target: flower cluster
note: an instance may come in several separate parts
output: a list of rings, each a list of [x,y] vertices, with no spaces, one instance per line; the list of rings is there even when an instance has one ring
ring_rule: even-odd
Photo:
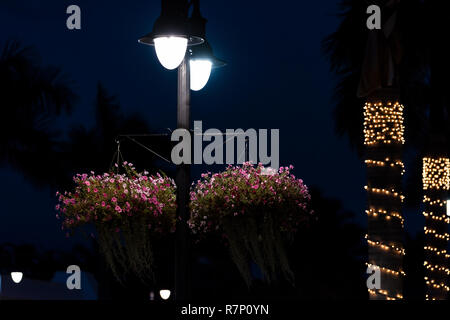
[[[229,166],[224,172],[213,174],[209,172],[202,175],[202,179],[198,180],[190,194],[191,204],[191,218],[188,224],[194,233],[204,233],[219,230],[225,217],[244,216],[258,217],[270,212],[281,232],[291,233],[296,231],[299,225],[312,212],[307,208],[310,197],[308,190],[301,179],[297,179],[291,172],[293,166],[279,168],[279,170],[264,167],[260,164],[256,166],[247,161],[241,166]]]
[[[74,192],[56,193],[59,202],[56,206],[57,218],[63,218],[63,228],[74,228],[88,223],[103,224],[114,228],[118,233],[123,224],[134,216],[140,218],[144,217],[149,229],[161,233],[171,231],[175,228],[176,202],[175,184],[172,179],[162,175],[151,176],[148,172],[138,173],[131,163],[123,162],[126,174],[106,173],[97,176],[93,171],[89,174],[77,174],[73,179],[76,184]]]

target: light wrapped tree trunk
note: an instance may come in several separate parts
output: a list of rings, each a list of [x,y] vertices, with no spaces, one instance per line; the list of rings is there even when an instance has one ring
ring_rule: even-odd
[[[403,107],[398,101],[398,97],[394,91],[382,90],[368,98],[364,108],[364,130],[366,151],[367,184],[365,188],[367,192],[368,238],[368,266],[378,270],[380,274],[380,288],[369,288],[370,299],[383,300],[403,299],[403,257],[405,253],[403,247],[403,228],[402,205],[404,197],[401,193],[402,177],[404,170],[402,159],[402,153],[404,141]]]
[[[424,231],[425,235],[424,250],[424,255],[425,259],[424,263],[425,271],[426,295],[426,300],[443,300],[447,298],[450,290],[449,285],[449,276],[448,255],[447,251],[449,236],[448,225],[450,221],[450,217],[446,215],[446,208],[448,196],[448,191],[450,187],[450,159],[443,157],[431,156],[423,157],[423,170],[424,208],[425,224]]]

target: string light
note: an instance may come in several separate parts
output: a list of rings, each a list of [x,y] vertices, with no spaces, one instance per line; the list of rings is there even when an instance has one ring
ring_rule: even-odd
[[[446,291],[450,291],[450,287],[446,285],[442,282],[440,283],[436,283],[436,281],[427,277],[424,277],[424,278],[426,281],[425,282],[427,285],[436,289],[442,289]]]
[[[450,222],[450,217],[449,217],[445,215],[441,215],[439,216],[435,214],[432,212],[423,212],[423,215],[427,218],[432,218],[430,219],[434,220],[447,223],[448,225]]]
[[[405,251],[403,248],[395,246],[396,245],[386,244],[385,244],[379,241],[370,240],[367,234],[366,234],[365,238],[366,238],[369,245],[375,247],[377,247],[383,250],[388,251],[390,251],[389,250],[401,255],[405,255]]]
[[[448,253],[447,255],[447,250],[443,249],[439,249],[435,247],[429,246],[425,246],[424,249],[425,250],[429,251],[437,255],[437,256],[441,256],[441,255],[445,257],[445,258],[449,258],[450,256]]]
[[[386,297],[387,300],[394,300],[403,299],[403,297],[401,294],[397,294],[396,297],[389,296],[389,294],[387,290],[378,289],[376,290],[372,289],[368,289],[368,292],[372,295],[380,294]]]
[[[450,235],[448,233],[440,234],[436,232],[436,230],[429,228],[425,226],[424,228],[425,234],[430,234],[434,236],[435,238],[442,239],[449,241],[450,239]]]
[[[379,215],[380,215],[384,216],[386,220],[390,220],[391,218],[395,218],[399,220],[403,227],[404,222],[404,218],[397,212],[392,212],[388,213],[386,210],[380,209],[376,210],[372,208],[370,209],[365,211],[368,216],[371,216],[376,217]]]
[[[374,166],[383,167],[395,167],[397,166],[401,168],[402,169],[401,174],[403,175],[405,172],[405,168],[403,162],[400,160],[396,160],[392,161],[391,162],[389,158],[386,158],[385,161],[380,161],[368,159],[365,160],[365,163],[370,167]]]
[[[374,269],[378,269],[381,271],[385,272],[385,273],[397,276],[406,276],[406,273],[402,270],[395,270],[384,267],[379,267],[381,266],[374,265],[370,263],[366,263],[367,266],[372,268]]]
[[[446,206],[446,203],[445,199],[444,201],[440,199],[433,200],[425,195],[424,198],[423,203],[425,203],[429,205],[430,206],[439,206],[441,207]]]
[[[398,143],[405,144],[404,136],[403,111],[404,107],[396,101],[393,105],[390,101],[385,106],[382,102],[374,103],[366,102],[364,109],[364,134],[365,138],[364,143],[366,145],[374,145],[378,143],[389,144]]]
[[[406,197],[393,189],[390,190],[377,188],[369,188],[368,186],[364,186],[364,189],[370,192],[381,194],[388,196],[396,197],[400,198],[403,203],[404,198]]]
[[[450,269],[443,266],[437,265],[433,265],[429,263],[429,262],[425,260],[424,263],[424,267],[428,270],[433,271],[437,271],[445,273],[446,275],[450,275]]]

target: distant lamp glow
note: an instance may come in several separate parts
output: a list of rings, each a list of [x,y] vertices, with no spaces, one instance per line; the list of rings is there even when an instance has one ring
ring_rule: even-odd
[[[447,202],[447,216],[449,216],[450,218],[450,199],[448,199]]]
[[[21,272],[11,272],[11,277],[13,281],[17,284],[21,282],[23,277],[23,273]]]
[[[190,59],[190,88],[194,91],[198,91],[202,89],[207,83],[210,77],[212,66],[212,62],[208,60],[194,60]]]
[[[160,295],[163,300],[168,300],[171,294],[171,291],[166,289],[162,289],[164,290],[160,290]]]
[[[186,38],[174,36],[170,36],[166,37],[159,37],[154,39],[155,46],[155,50],[158,58],[160,62],[165,68],[170,70],[175,69],[180,65],[184,58],[186,53],[188,41]]]

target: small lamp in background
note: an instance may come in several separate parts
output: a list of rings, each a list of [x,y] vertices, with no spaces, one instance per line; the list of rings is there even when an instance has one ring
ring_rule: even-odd
[[[11,272],[11,277],[14,282],[15,283],[17,284],[21,282],[23,277],[23,273],[21,272]]]
[[[163,300],[168,300],[171,294],[171,291],[166,289],[162,289],[164,290],[160,290],[160,295]]]

